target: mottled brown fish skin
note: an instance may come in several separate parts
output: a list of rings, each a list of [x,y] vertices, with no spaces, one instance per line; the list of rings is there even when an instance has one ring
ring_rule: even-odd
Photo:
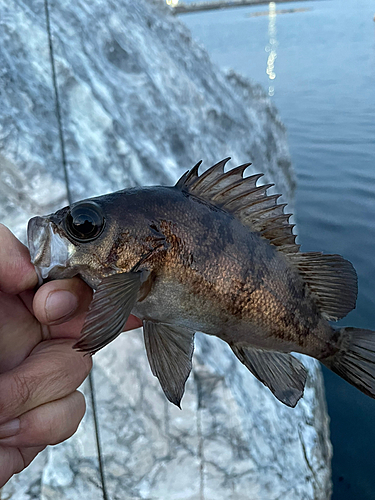
[[[173,187],[155,187],[128,190],[93,199],[102,207],[107,219],[107,226],[103,236],[91,243],[78,244],[70,266],[77,266],[80,275],[91,284],[99,278],[118,272],[128,272],[142,259],[142,267],[151,271],[150,277],[141,290],[140,299],[133,312],[140,318],[180,325],[220,337],[229,343],[287,352],[296,351],[322,359],[337,352],[337,342],[335,332],[319,312],[312,294],[292,264],[266,240],[226,212],[190,194]],[[63,208],[50,219],[59,224],[66,214]]]
[[[300,252],[284,204],[278,204],[278,194],[266,194],[270,184],[256,186],[261,173],[244,177],[248,163],[225,171],[226,158],[199,175],[199,163],[181,177],[174,187],[135,188],[79,202],[46,217],[35,217],[29,221],[28,238],[31,258],[42,280],[81,276],[95,291],[80,337],[74,348],[94,354],[121,334],[131,313],[143,320],[143,333],[146,352],[152,373],[157,377],[168,400],[179,406],[192,366],[195,331],[217,336],[227,342],[240,362],[284,404],[294,407],[303,394],[307,373],[302,363],[289,353],[294,351],[312,356],[367,395],[375,399],[375,331],[350,327],[333,329],[327,320],[335,321],[344,317],[355,307],[357,295],[357,275],[351,263],[339,255],[316,252]]]

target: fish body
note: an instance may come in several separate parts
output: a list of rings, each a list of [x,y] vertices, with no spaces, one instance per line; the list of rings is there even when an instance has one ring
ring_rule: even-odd
[[[155,274],[152,287],[146,298],[136,304],[133,313],[141,319],[150,318],[160,322],[174,324],[220,337],[228,343],[247,343],[254,346],[288,352],[303,349],[310,354],[316,347],[316,337],[323,337],[328,341],[332,330],[327,321],[321,317],[304,282],[280,252],[258,234],[245,227],[235,218],[228,213],[185,193],[175,187],[165,188],[136,189],[133,194],[141,219],[138,223],[141,227],[154,226],[165,240],[164,246],[148,259],[147,265]],[[149,250],[148,246],[141,246],[146,234],[140,234],[133,239],[139,241],[140,252],[127,261],[125,269],[129,270]],[[123,268],[125,261],[120,253],[117,266]],[[123,208],[131,214],[133,208],[124,203]]]
[[[119,335],[130,313],[143,320],[146,350],[153,374],[157,376],[168,399],[179,406],[190,370],[195,331],[217,336],[227,342],[241,362],[285,404],[293,407],[302,395],[306,376],[304,366],[289,353],[298,352],[315,357],[337,372],[344,371],[341,363],[345,351],[351,349],[352,335],[346,330],[335,330],[328,321],[345,316],[356,304],[357,278],[352,265],[340,256],[300,252],[283,206],[277,203],[278,195],[267,196],[267,186],[256,186],[260,175],[242,177],[247,164],[224,173],[224,160],[199,176],[197,166],[187,173],[172,187],[161,186],[129,189],[80,202],[43,218],[37,217],[29,222],[29,245],[33,261],[43,279],[55,279],[78,275],[95,289],[94,298],[77,348],[94,353]],[[345,372],[342,376],[354,384],[357,373],[352,376]],[[372,386],[366,385],[360,389],[372,396]],[[360,330],[368,342],[373,335]]]

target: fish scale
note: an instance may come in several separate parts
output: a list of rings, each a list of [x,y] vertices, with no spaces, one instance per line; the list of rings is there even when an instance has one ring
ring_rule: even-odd
[[[356,306],[357,278],[352,264],[339,255],[326,255],[318,252],[301,253],[283,204],[278,203],[279,195],[267,195],[267,189],[272,185],[256,186],[261,174],[243,177],[248,164],[226,171],[227,157],[199,176],[200,161],[172,187],[161,186],[130,189],[75,203],[48,216],[30,219],[28,231],[30,253],[39,275],[45,279],[60,279],[78,275],[95,290],[80,338],[74,348],[93,354],[120,335],[130,314],[142,319],[146,351],[152,372],[158,378],[168,400],[179,406],[191,370],[195,331],[217,336],[227,342],[239,360],[286,405],[294,407],[303,394],[307,372],[301,363],[290,352],[300,352],[314,357],[371,397],[375,397],[375,333],[368,330],[348,328],[334,329],[328,321],[340,319]]]

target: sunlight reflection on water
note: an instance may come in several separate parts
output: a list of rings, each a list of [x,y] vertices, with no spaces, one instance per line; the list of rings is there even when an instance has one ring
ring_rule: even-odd
[[[268,29],[269,41],[264,50],[268,53],[266,71],[266,73],[271,81],[276,78],[275,67],[275,61],[277,57],[276,22],[276,6],[275,2],[269,2],[269,18]],[[274,94],[274,90],[275,90],[273,85],[269,85],[268,90],[268,94],[272,97]]]

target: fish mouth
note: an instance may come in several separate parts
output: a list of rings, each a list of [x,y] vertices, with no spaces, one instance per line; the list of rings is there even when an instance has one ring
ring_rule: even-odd
[[[72,244],[67,240],[54,231],[52,222],[47,217],[34,217],[29,221],[27,233],[28,241],[28,245],[32,263],[35,267],[40,285],[47,279],[54,279],[62,277],[68,277],[66,272],[72,252]]]

